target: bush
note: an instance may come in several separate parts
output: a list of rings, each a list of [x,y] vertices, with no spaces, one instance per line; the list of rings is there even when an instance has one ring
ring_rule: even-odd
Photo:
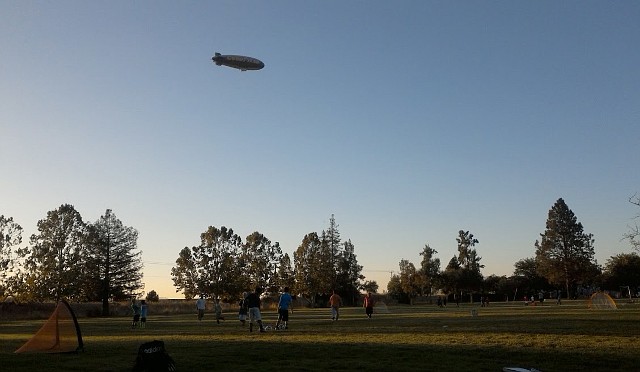
[[[159,302],[159,296],[155,290],[151,290],[147,295],[146,298],[145,298],[147,302]]]

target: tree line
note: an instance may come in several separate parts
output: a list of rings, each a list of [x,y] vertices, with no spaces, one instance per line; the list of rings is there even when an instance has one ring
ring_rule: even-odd
[[[141,296],[144,286],[141,281],[143,275],[142,252],[137,248],[138,230],[123,224],[109,208],[96,222],[85,222],[78,211],[70,204],[63,204],[37,223],[38,232],[32,235],[26,247],[22,243],[22,227],[11,218],[0,214],[0,297],[12,296],[19,301],[47,301],[63,299],[81,302],[102,301],[104,315],[109,314],[109,301],[119,301]],[[283,254],[278,242],[273,242],[261,233],[254,232],[243,239],[230,228],[209,226],[200,236],[201,243],[197,246],[182,248],[170,273],[177,292],[183,292],[187,300],[199,295],[235,299],[256,287],[275,292],[286,286],[315,303],[318,295],[336,290],[355,301],[364,285],[377,290],[376,282],[363,282],[362,267],[358,264],[353,242],[341,240],[338,226],[332,214],[328,229],[319,233],[313,232],[306,235],[294,253],[293,261],[287,253]],[[147,299],[158,299],[157,293],[152,290],[147,295]]]
[[[603,267],[596,261],[593,235],[585,232],[583,226],[561,197],[549,210],[545,230],[534,244],[534,256],[517,261],[514,265],[514,274],[510,277],[491,275],[485,278],[480,271],[483,266],[475,248],[479,241],[468,231],[460,230],[456,239],[458,254],[453,256],[444,270],[440,270],[440,260],[434,256],[438,252],[427,244],[419,254],[423,257],[419,268],[404,258],[399,264],[399,273],[391,277],[388,286],[388,293],[400,301],[409,303],[418,296],[425,296],[437,293],[458,296],[478,294],[491,295],[501,300],[505,299],[514,300],[524,296],[553,291],[569,298],[576,297],[582,289],[585,294],[598,289],[617,291],[626,288],[624,295],[636,295],[640,285],[640,256],[636,253],[621,253],[608,259]],[[635,249],[639,251],[638,238],[638,227],[634,226],[625,237]],[[635,205],[640,206],[640,198],[634,197],[629,201]]]
[[[138,230],[124,225],[109,208],[96,222],[85,222],[78,211],[71,204],[63,204],[58,208],[48,212],[46,217],[37,223],[37,233],[32,234],[28,245],[22,246],[22,227],[11,218],[0,214],[0,236],[2,240],[0,247],[0,267],[2,271],[0,278],[0,295],[10,295],[21,301],[44,301],[64,299],[81,302],[88,301],[102,301],[104,314],[109,314],[109,300],[122,300],[138,293],[143,287],[141,282],[142,270],[141,252],[137,248]]]
[[[10,217],[0,216],[0,297],[12,296],[21,301],[45,301],[63,298],[73,301],[102,301],[104,314],[109,314],[109,302],[142,296],[142,252],[137,248],[138,230],[122,224],[110,208],[96,221],[86,223],[71,204],[63,204],[37,223],[37,233],[32,234],[27,245],[22,242],[22,227]],[[334,290],[338,291],[348,304],[356,302],[361,291],[378,292],[378,283],[366,280],[350,239],[342,240],[333,214],[326,230],[306,234],[292,256],[282,252],[280,244],[255,231],[243,239],[230,228],[209,226],[200,236],[200,245],[180,249],[170,274],[177,292],[182,292],[188,300],[200,295],[234,299],[258,286],[273,293],[287,286],[314,305],[318,299]],[[407,259],[400,260],[399,273],[391,277],[387,287],[388,293],[399,300],[409,302],[416,296],[434,294],[491,293],[514,297],[535,291],[562,290],[565,296],[575,296],[580,287],[618,289],[624,285],[636,290],[640,283],[640,257],[635,253],[622,253],[612,257],[601,267],[594,258],[595,252],[593,235],[584,232],[583,226],[561,198],[549,210],[545,231],[534,244],[534,256],[516,261],[513,276],[483,276],[481,260],[476,248],[480,242],[470,231],[460,230],[456,239],[458,251],[442,271],[436,250],[426,244],[420,254],[422,258],[419,268]],[[625,236],[637,251],[639,235],[637,225]],[[146,295],[154,300],[159,297],[154,290]],[[640,198],[631,198],[631,203],[640,206]]]
[[[211,226],[200,236],[201,243],[197,246],[183,248],[180,252],[176,264],[171,270],[171,276],[177,291],[182,291],[188,300],[200,295],[232,299],[239,299],[243,292],[251,291],[258,286],[266,291],[277,293],[282,287],[290,287],[294,293],[304,297],[313,305],[320,295],[329,293],[333,290],[339,291],[347,299],[355,300],[365,285],[362,267],[358,263],[354,245],[350,240],[342,241],[334,216],[332,215],[327,229],[320,233],[314,232],[306,234],[293,254],[293,261],[287,252],[283,254],[278,242],[274,243],[259,232],[255,232],[243,239],[231,229],[224,227],[218,228]],[[376,283],[366,282],[369,286]]]

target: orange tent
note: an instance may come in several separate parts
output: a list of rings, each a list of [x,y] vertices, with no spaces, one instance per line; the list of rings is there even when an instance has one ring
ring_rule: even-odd
[[[56,353],[75,352],[83,350],[83,343],[79,325],[71,307],[66,301],[62,300],[58,304],[55,310],[46,322],[34,336],[14,353],[34,352],[35,353]]]

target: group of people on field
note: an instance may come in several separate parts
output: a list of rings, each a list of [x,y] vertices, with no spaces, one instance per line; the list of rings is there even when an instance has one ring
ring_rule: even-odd
[[[339,310],[342,305],[342,300],[340,296],[334,290],[329,299],[329,304],[331,308],[332,318],[333,321],[337,321],[339,318]],[[365,315],[370,319],[372,318],[375,301],[371,293],[369,291],[365,296],[363,300],[363,306],[365,309]]]
[[[249,331],[253,332],[255,323],[257,325],[259,332],[266,332],[260,311],[262,288],[256,287],[254,291],[249,293],[244,292],[238,304],[239,308],[238,315],[239,320],[244,327],[248,318],[249,321]],[[277,307],[278,311],[278,318],[274,329],[288,329],[289,313],[293,311],[292,306],[293,298],[289,292],[289,287],[284,287],[284,291],[280,294]],[[340,313],[340,308],[343,304],[342,299],[339,294],[334,291],[329,299],[332,321],[338,321]],[[373,310],[375,303],[371,293],[367,293],[364,298],[363,305],[367,317],[372,319]],[[202,294],[196,302],[196,307],[198,314],[198,320],[201,322],[205,314],[206,302]],[[214,310],[217,323],[224,319],[219,300],[215,300]]]
[[[253,333],[254,324],[258,325],[259,332],[266,332],[265,328],[262,321],[261,311],[260,313],[262,288],[256,287],[254,291],[249,293],[244,292],[238,304],[239,306],[238,318],[243,326],[246,324],[246,320],[249,319],[249,331]],[[278,320],[275,327],[278,328],[282,325],[283,329],[288,329],[289,314],[292,298],[289,292],[289,288],[285,287],[283,292],[280,296],[278,306]],[[202,322],[205,312],[206,306],[206,302],[202,294],[196,302],[196,307],[198,314],[198,320]],[[225,319],[222,315],[222,308],[218,298],[214,304],[214,308],[215,318],[217,323]]]
[[[196,307],[198,315],[198,320],[201,321],[203,320],[206,308],[206,302],[202,294],[196,302]],[[221,320],[223,321],[225,320],[222,314],[222,308],[220,304],[219,299],[215,299],[214,302],[214,306],[215,320],[219,325]]]

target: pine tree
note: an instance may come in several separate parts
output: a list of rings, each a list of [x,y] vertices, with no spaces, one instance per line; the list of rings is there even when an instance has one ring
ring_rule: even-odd
[[[582,224],[578,222],[576,216],[569,208],[562,198],[559,198],[549,211],[545,231],[541,236],[541,240],[535,242],[536,252],[536,269],[539,274],[544,277],[552,284],[564,286],[567,294],[572,294],[577,284],[587,279],[593,274],[596,264],[594,260],[594,250],[592,234],[588,234],[584,232]]]
[[[349,240],[343,243],[343,247],[338,258],[339,265],[338,265],[336,289],[340,291],[344,299],[354,304],[359,296],[359,291],[362,285],[362,281],[365,277],[361,274],[362,270],[362,266],[358,264],[357,257],[355,253],[355,248],[351,240]]]
[[[143,286],[141,282],[142,274],[141,252],[137,250],[138,231],[131,227],[124,226],[111,209],[107,209],[104,215],[93,224],[88,225],[88,239],[86,260],[85,285],[86,296],[89,301],[102,300],[103,315],[109,315],[109,299],[122,300],[133,296],[137,297]]]
[[[325,243],[328,250],[329,250],[328,254],[330,258],[330,263],[333,268],[335,272],[332,280],[330,289],[334,289],[338,285],[337,280],[338,270],[339,270],[338,266],[340,263],[339,257],[341,252],[341,244],[340,233],[338,229],[338,224],[336,223],[334,215],[332,213],[329,223],[329,228],[325,231],[322,232],[322,239]]]

